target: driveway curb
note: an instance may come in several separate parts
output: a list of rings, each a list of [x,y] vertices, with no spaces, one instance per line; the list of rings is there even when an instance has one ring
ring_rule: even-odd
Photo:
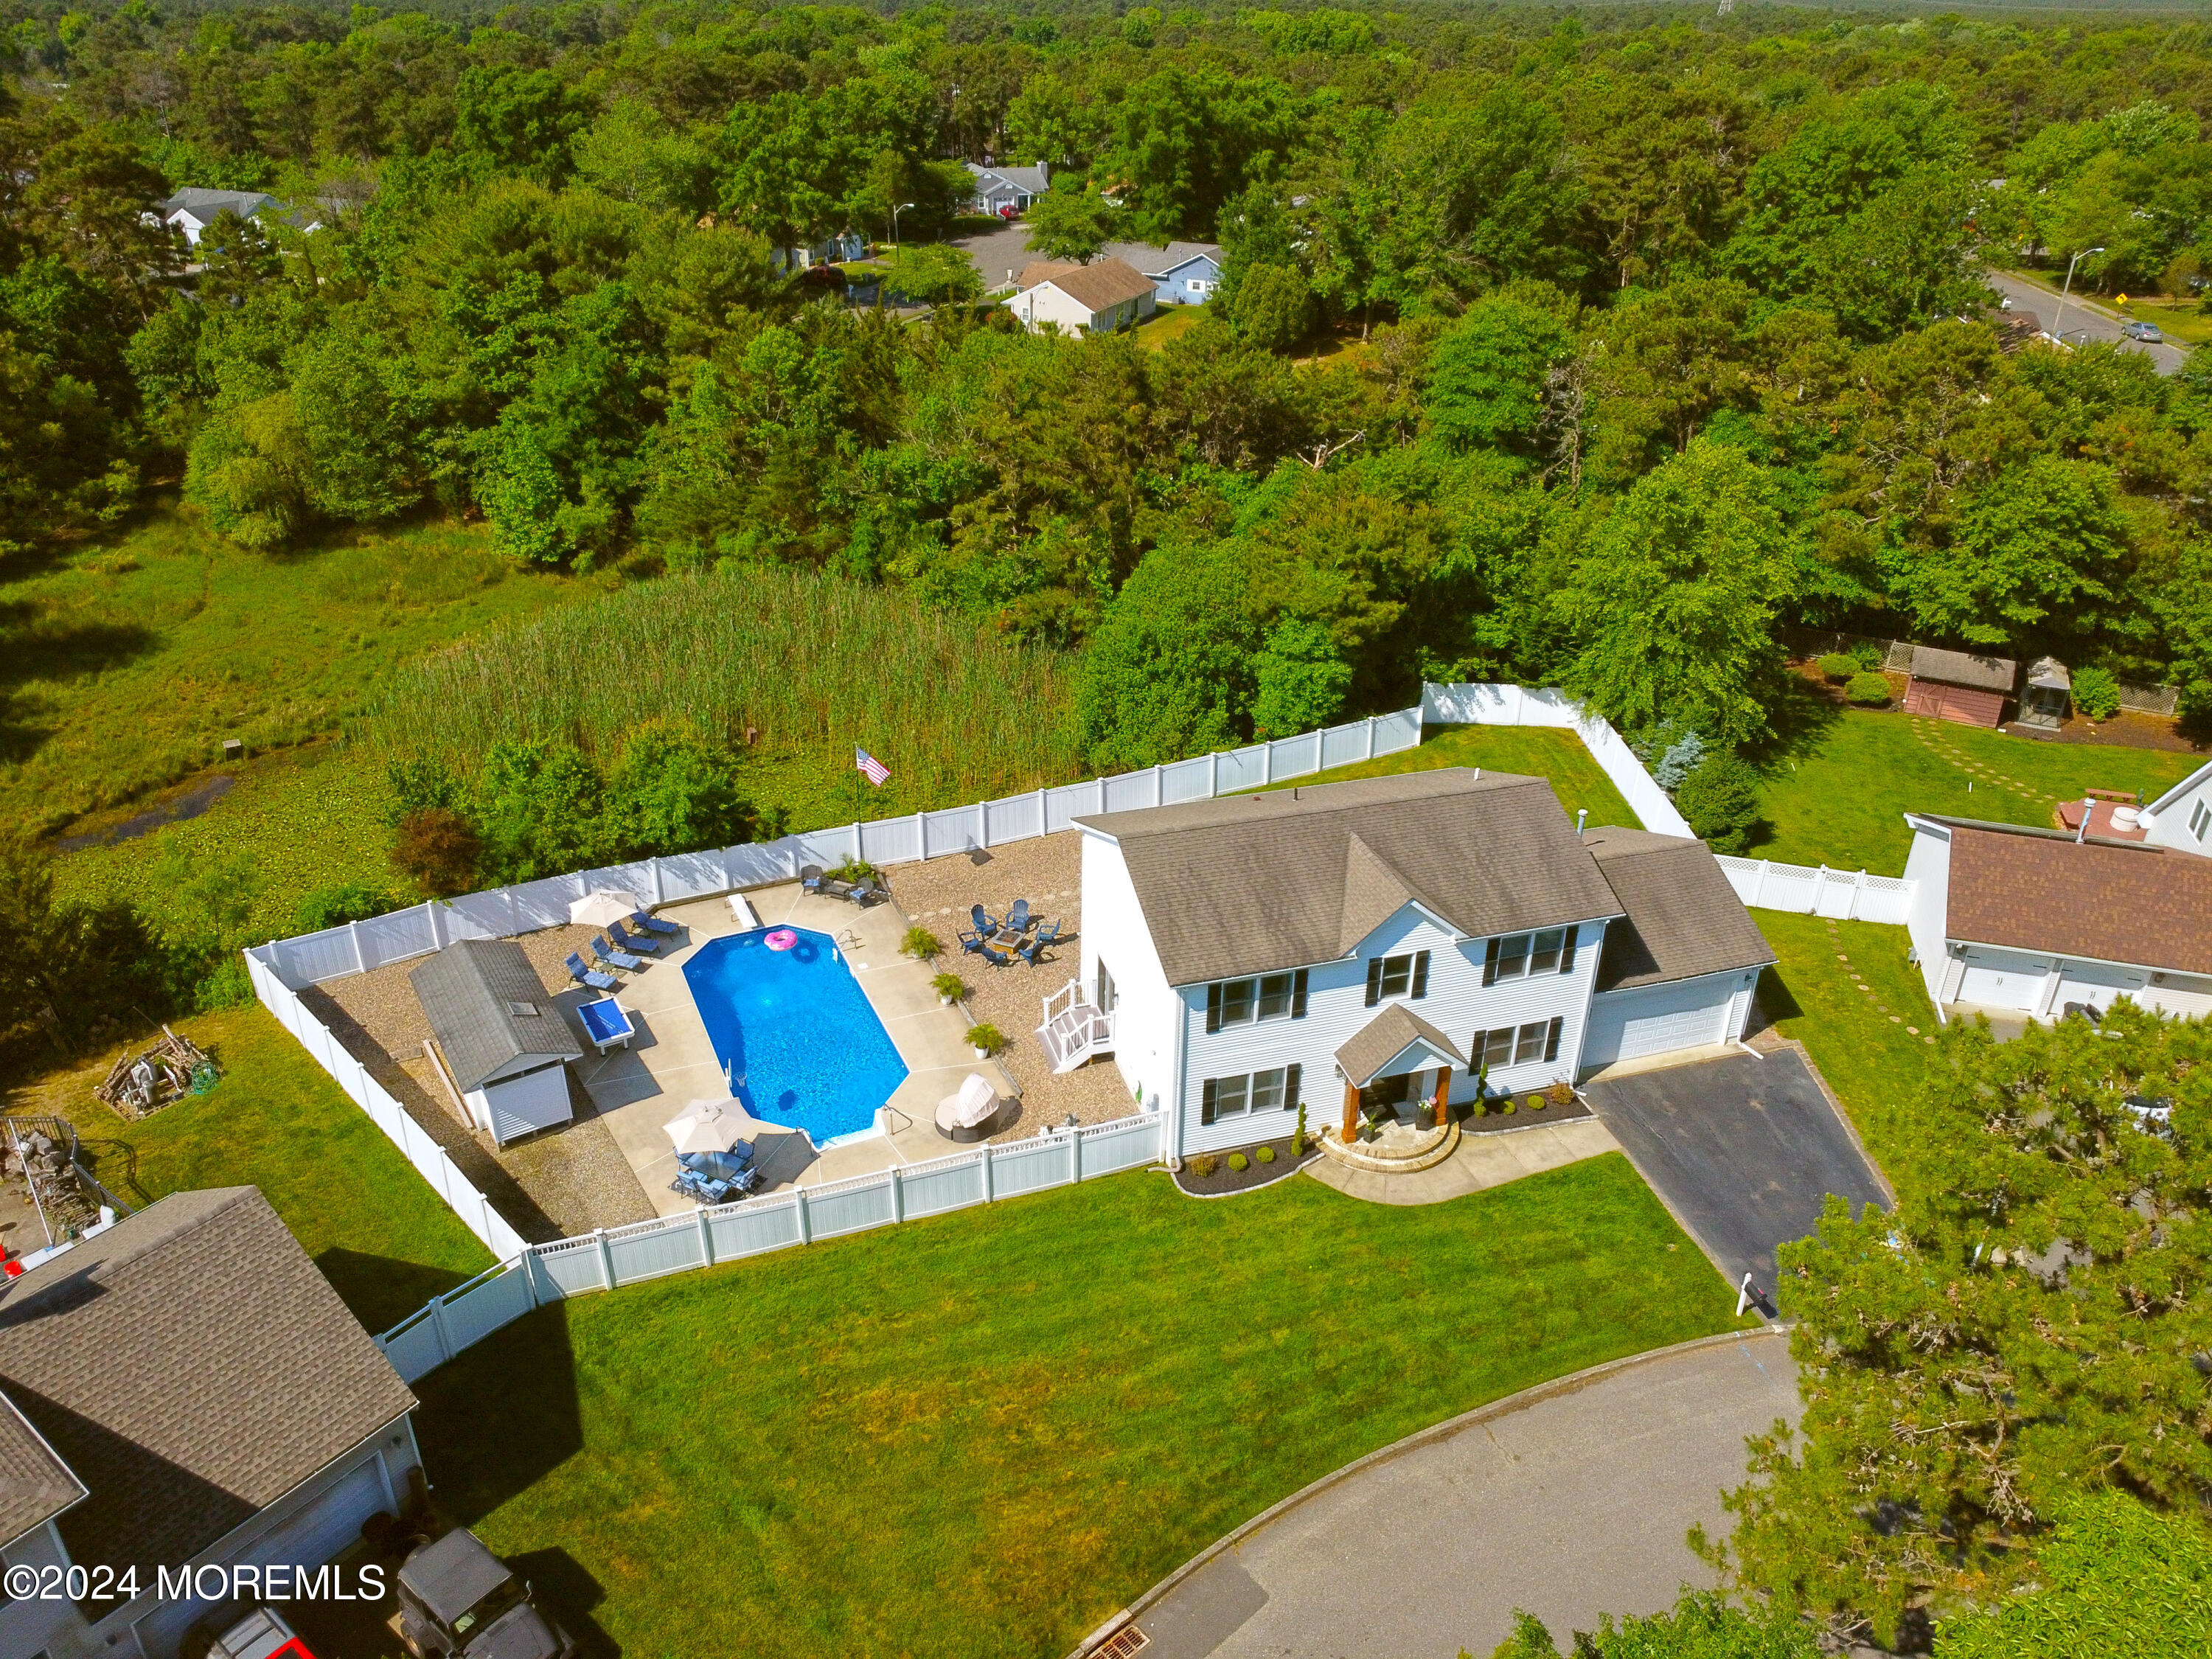
[[[1265,1526],[1337,1485],[1377,1465],[1482,1424],[1559,1395],[1572,1393],[1632,1368],[1696,1351],[1732,1344],[1787,1338],[1784,1328],[1771,1325],[1741,1331],[1722,1333],[1615,1359],[1526,1389],[1420,1431],[1332,1471],[1254,1516],[1198,1553],[1101,1624],[1073,1650],[1066,1659],[1085,1659],[1188,1578]]]

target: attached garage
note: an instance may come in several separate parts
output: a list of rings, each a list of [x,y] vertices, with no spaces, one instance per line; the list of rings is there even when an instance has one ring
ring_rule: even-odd
[[[1905,712],[1961,723],[1991,727],[1999,725],[2018,672],[2018,664],[2009,659],[1914,646],[1910,678],[1904,702]]]
[[[1952,999],[1983,1007],[2028,1011],[2033,1009],[2039,1000],[2050,964],[2049,958],[1969,946],[1963,959],[1963,969]]]
[[[1697,840],[1610,827],[1589,830],[1583,837],[1626,914],[1609,924],[1577,1070],[1583,1074],[1622,1061],[1707,1047],[1735,1040],[1743,1030],[1760,969],[1776,959],[1708,848]]]
[[[1698,1048],[1728,1042],[1741,1028],[1740,1018],[1732,1022],[1745,975],[1729,973],[1598,994],[1594,997],[1582,1064],[1588,1069],[1674,1050]]]

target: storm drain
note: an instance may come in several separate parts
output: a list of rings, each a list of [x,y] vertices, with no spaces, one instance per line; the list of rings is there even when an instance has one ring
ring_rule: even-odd
[[[1150,1645],[1150,1638],[1133,1623],[1126,1626],[1094,1650],[1095,1659],[1131,1659]]]

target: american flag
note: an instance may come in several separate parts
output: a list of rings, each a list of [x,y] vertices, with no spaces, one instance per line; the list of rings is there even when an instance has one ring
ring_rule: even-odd
[[[855,747],[855,763],[857,769],[866,775],[872,784],[879,787],[886,783],[890,775],[889,769],[863,749]]]

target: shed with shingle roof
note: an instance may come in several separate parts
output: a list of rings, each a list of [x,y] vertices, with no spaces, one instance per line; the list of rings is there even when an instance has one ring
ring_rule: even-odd
[[[437,1057],[476,1124],[501,1143],[570,1120],[573,1115],[565,1065],[583,1056],[584,1049],[521,946],[510,939],[457,941],[414,968],[409,978],[434,1033]]]
[[[2020,665],[2011,659],[1916,645],[1912,648],[1909,682],[1904,705],[1906,711],[1961,723],[1995,726],[2001,722],[2004,705],[2017,679]]]

